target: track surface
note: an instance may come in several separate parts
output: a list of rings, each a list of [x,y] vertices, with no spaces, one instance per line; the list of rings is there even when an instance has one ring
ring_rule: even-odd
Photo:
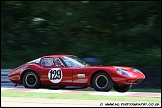
[[[97,95],[112,96],[128,96],[143,97],[161,97],[161,93],[157,93],[145,92],[127,92],[123,93],[115,92],[116,91],[112,92],[113,91],[107,92],[103,92],[91,91],[87,91],[71,90],[66,89],[64,90],[58,90],[42,89],[28,89],[21,87],[22,88],[16,87],[1,87],[1,91],[4,90],[16,91],[31,92],[47,93],[55,93],[70,94],[84,94]]]
[[[101,107],[99,106],[106,107],[119,107],[118,104],[122,108],[121,103],[123,103],[123,102],[119,101],[101,100],[84,100],[66,99],[55,99],[37,98],[31,98],[13,97],[1,97],[1,106],[4,107],[41,107]],[[124,93],[112,92],[113,91],[107,92],[87,91],[71,90],[66,89],[62,90],[58,90],[40,89],[27,89],[21,86],[20,87],[16,86],[18,87],[1,87],[1,91],[9,90],[12,91],[30,92],[47,93],[53,93],[70,94],[83,94],[98,95],[115,96],[124,96],[147,97],[156,97],[161,98],[161,93],[157,93],[141,92],[128,92]],[[133,103],[137,104],[137,102],[133,102],[132,104],[132,101],[130,105],[129,104],[123,107],[132,107],[132,105]],[[106,105],[106,103],[111,103],[115,104],[116,102],[118,105],[109,105],[111,106]],[[162,105],[161,104],[160,102],[158,107]],[[130,103],[131,102],[125,102],[125,100],[124,103]],[[149,107],[149,105],[144,106],[147,107],[145,106]]]
[[[37,99],[31,98],[32,99],[27,98],[11,97],[13,98],[9,97],[2,97],[2,105],[0,106],[10,107],[14,106],[15,107],[22,107],[26,106],[31,107],[63,107],[61,106],[68,107],[94,107],[99,106],[97,107],[102,106],[99,104],[104,103],[110,102],[114,103],[114,101],[104,100],[82,100],[66,99],[51,99],[39,98],[35,98]],[[119,103],[121,102],[117,101],[115,101]]]

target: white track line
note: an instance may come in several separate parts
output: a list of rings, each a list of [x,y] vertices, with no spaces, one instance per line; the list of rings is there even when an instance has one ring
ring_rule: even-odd
[[[12,89],[14,88],[1,88],[1,91],[6,90]]]
[[[69,90],[55,90],[43,89],[33,89],[35,90],[27,91],[25,92],[32,92],[45,93],[60,93],[69,92]]]

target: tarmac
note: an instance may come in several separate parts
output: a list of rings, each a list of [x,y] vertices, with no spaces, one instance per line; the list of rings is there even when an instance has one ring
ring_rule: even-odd
[[[147,102],[135,102],[121,101],[103,100],[88,100],[70,99],[56,99],[38,98],[34,98],[16,97],[2,97],[1,95],[1,107],[161,107],[161,103],[155,102],[145,103]],[[107,96],[122,96],[139,97],[150,97],[161,98],[161,93],[142,92],[129,92],[121,93],[112,91],[108,92],[87,91],[71,90],[58,90],[40,89],[35,89],[17,88],[13,88],[1,87],[1,92],[7,90],[11,91],[26,92],[36,92],[41,94],[42,93],[52,93],[71,94],[85,94]]]

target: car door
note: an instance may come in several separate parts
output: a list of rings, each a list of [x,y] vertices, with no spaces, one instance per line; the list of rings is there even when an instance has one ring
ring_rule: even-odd
[[[87,86],[88,84],[88,75],[89,75],[87,71],[86,73],[84,67],[75,67],[73,70],[73,85],[76,86]]]
[[[67,67],[71,68],[72,69],[72,73],[73,77],[72,76],[73,86],[87,86],[88,84],[88,76],[89,71],[87,72],[86,70],[85,72],[85,67],[86,67],[84,63],[84,62],[81,61],[78,57],[74,56],[66,56],[65,58],[65,56],[60,59],[63,60]]]
[[[42,68],[39,70],[38,70],[41,75],[42,81],[43,79],[42,83],[48,85],[72,85],[72,69],[64,66],[64,65],[59,58],[55,57],[56,58],[44,58],[41,60],[41,64]]]

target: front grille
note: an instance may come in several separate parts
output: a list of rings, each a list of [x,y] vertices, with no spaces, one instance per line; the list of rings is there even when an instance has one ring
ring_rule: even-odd
[[[139,79],[135,81],[133,82],[135,83],[139,83],[143,81],[145,79]]]

